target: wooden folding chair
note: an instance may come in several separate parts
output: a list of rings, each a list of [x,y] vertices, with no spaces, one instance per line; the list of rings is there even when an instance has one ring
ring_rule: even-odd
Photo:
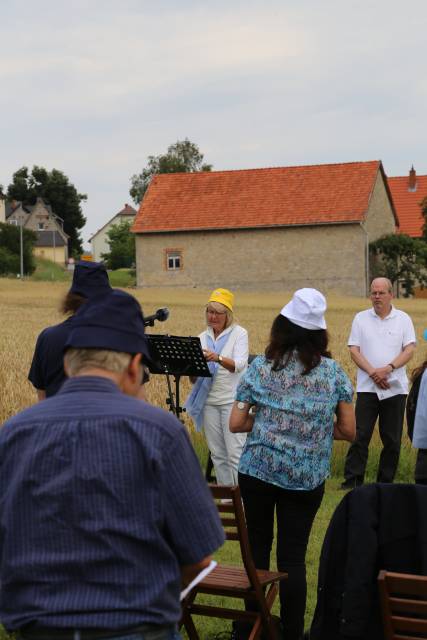
[[[286,573],[256,569],[251,555],[243,507],[239,487],[228,487],[212,485],[210,487],[218,508],[227,540],[239,541],[243,567],[225,565],[221,563],[203,580],[196,586],[183,604],[183,616],[181,622],[185,628],[190,640],[198,640],[199,637],[191,615],[209,616],[253,623],[248,640],[258,640],[263,632],[266,639],[276,640],[276,632],[271,612],[272,607],[278,592],[278,583],[287,577]],[[215,596],[236,598],[255,604],[253,611],[196,603],[196,598],[199,593]]]
[[[385,640],[416,640],[427,639],[427,576],[396,573],[381,570],[378,577],[379,590],[381,605]]]

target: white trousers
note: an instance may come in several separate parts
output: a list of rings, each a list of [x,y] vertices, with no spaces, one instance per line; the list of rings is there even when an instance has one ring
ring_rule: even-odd
[[[238,466],[243,447],[246,440],[246,433],[231,433],[229,429],[229,419],[233,403],[222,405],[205,405],[203,419],[204,431],[214,467],[216,476],[217,484],[231,486],[238,484]]]

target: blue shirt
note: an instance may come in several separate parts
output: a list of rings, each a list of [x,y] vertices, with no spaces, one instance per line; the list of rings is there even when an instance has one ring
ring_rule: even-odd
[[[224,536],[217,511],[184,427],[173,415],[123,394],[113,382],[99,377],[76,377],[67,381],[58,394],[24,411],[7,422],[0,431],[0,620],[9,631],[30,623],[45,627],[124,628],[142,624],[175,624],[180,616],[180,566],[199,562],[222,544]]]
[[[48,398],[58,392],[66,378],[63,366],[63,362],[64,348],[70,333],[74,316],[71,316],[61,323],[47,328],[42,331],[38,337],[28,377],[30,381],[36,389],[45,391]]]
[[[236,400],[256,404],[256,415],[252,431],[248,435],[239,466],[240,472],[287,489],[311,490],[320,485],[329,474],[333,437],[334,412],[339,401],[352,402],[353,390],[350,381],[340,366],[333,359],[321,358],[321,363],[306,375],[302,375],[303,367],[296,356],[292,355],[286,366],[278,371],[273,371],[271,365],[263,355],[255,358],[241,380],[236,393]]]
[[[427,368],[422,374],[416,407],[412,445],[416,448],[427,449]]]

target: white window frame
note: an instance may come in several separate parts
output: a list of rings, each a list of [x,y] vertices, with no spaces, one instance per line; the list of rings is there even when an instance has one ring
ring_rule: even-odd
[[[171,249],[166,249],[166,270],[171,271],[178,271],[183,269],[182,250]]]

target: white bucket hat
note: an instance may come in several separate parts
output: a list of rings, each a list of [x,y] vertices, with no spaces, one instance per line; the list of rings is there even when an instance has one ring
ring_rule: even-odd
[[[296,291],[293,296],[292,300],[281,310],[280,314],[288,319],[293,323],[306,329],[313,330],[326,329],[326,323],[324,315],[327,307],[326,300],[322,293],[315,289],[311,288],[304,288]]]

